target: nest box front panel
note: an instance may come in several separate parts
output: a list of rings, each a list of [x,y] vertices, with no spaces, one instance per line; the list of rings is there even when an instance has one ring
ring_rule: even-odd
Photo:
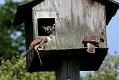
[[[51,41],[50,41],[45,44],[45,48],[46,50],[57,49],[78,49],[84,47],[83,41],[92,39],[93,40],[98,41],[99,37],[101,39],[105,42],[99,43],[99,47],[104,48],[106,48],[106,22],[105,7],[106,6],[102,5],[94,0],[45,0],[45,1],[41,3],[34,7],[33,8],[33,22],[34,28],[33,33],[34,31],[34,36],[50,36],[43,31],[43,27],[41,26],[51,26],[55,25],[55,31],[52,38],[51,37]],[[95,37],[92,37],[93,36]]]

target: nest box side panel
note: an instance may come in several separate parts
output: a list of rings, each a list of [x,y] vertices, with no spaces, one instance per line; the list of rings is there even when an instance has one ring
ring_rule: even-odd
[[[82,45],[83,37],[86,36],[91,35],[100,36],[104,39],[104,43],[99,44],[99,45],[101,48],[105,48],[107,47],[106,44],[106,19],[105,10],[105,6],[93,0],[45,0],[45,1],[41,3],[34,7],[33,8],[33,14],[34,30],[34,34],[37,35],[38,35],[38,23],[35,23],[35,18],[37,19],[35,15],[35,12],[47,12],[46,15],[46,16],[48,17],[45,17],[43,14],[42,18],[50,18],[55,18],[55,36],[50,43],[49,41],[47,45],[46,43],[46,50],[57,49],[76,49],[84,47],[83,43]],[[54,16],[48,14],[50,13],[54,14],[53,13],[53,12],[55,13]]]
[[[32,9],[30,13],[29,11],[29,14],[26,16],[28,16],[25,22],[25,39],[26,47],[26,51],[28,49],[33,39],[33,29],[32,16]]]
[[[75,44],[79,42],[80,44],[82,41],[82,37],[86,36],[90,36],[95,35],[97,37],[103,38],[104,39],[104,43],[100,43],[99,46],[99,47],[104,48],[106,48],[106,32],[105,34],[106,30],[106,17],[105,10],[105,6],[101,4],[94,0],[72,0],[71,5],[72,3],[72,8],[71,12],[72,16],[71,14],[72,20],[72,24],[74,29],[74,33],[72,33],[76,36],[76,40],[74,41],[78,41]],[[78,46],[80,47],[84,46],[82,45],[83,46]]]

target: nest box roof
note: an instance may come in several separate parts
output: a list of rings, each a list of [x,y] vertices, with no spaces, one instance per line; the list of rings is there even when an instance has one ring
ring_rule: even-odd
[[[45,0],[34,0],[32,1],[18,6],[17,12],[14,19],[13,23],[14,25],[18,25],[26,21],[26,19],[29,19],[27,18],[32,17],[32,16],[28,14],[32,14],[32,7],[37,6],[35,5],[39,4]],[[106,12],[106,25],[108,25],[108,24],[111,19],[116,13],[119,7],[119,3],[116,2],[112,0],[94,0],[100,3],[105,6]]]

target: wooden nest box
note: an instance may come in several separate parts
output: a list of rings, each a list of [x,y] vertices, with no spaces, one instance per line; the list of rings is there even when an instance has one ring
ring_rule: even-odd
[[[22,23],[25,23],[26,46],[27,50],[33,39],[33,37],[40,36],[50,36],[44,33],[43,26],[50,26],[54,25],[55,31],[53,35],[53,37],[50,42],[44,43],[45,47],[43,50],[39,50],[39,54],[42,60],[43,65],[40,64],[38,56],[36,52],[34,50],[32,53],[28,53],[26,57],[27,57],[27,71],[31,72],[38,71],[54,71],[58,69],[62,64],[65,60],[70,60],[74,62],[75,64],[79,66],[79,70],[82,71],[93,71],[98,70],[108,52],[107,44],[106,31],[106,27],[111,19],[115,14],[119,7],[119,5],[117,2],[110,0],[34,0],[30,2],[19,6],[18,5],[18,9],[16,15],[14,19],[14,25],[18,25]],[[96,47],[95,49],[95,53],[91,53],[87,52],[87,47],[88,49],[87,43],[91,43],[92,44]]]

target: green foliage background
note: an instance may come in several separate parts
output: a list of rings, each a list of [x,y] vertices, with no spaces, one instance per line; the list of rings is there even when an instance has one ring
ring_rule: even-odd
[[[5,4],[0,4],[0,80],[55,80],[55,73],[53,72],[40,72],[30,73],[26,71],[25,66],[25,58],[21,57],[21,54],[25,51],[24,28],[24,24],[20,25],[16,27],[12,25],[12,22],[14,18],[18,4],[20,4],[31,0],[24,0],[21,2],[15,2],[12,0],[5,0]],[[119,61],[119,57],[117,56],[112,55],[108,55],[106,58],[99,71],[93,72],[88,73],[87,75],[83,77],[81,75],[81,80],[119,80]]]
[[[54,72],[38,72],[32,73],[26,72],[25,67],[25,59],[21,58],[20,59],[16,59],[14,56],[11,60],[8,60],[4,61],[3,59],[2,63],[3,63],[0,67],[0,80],[55,80]]]

